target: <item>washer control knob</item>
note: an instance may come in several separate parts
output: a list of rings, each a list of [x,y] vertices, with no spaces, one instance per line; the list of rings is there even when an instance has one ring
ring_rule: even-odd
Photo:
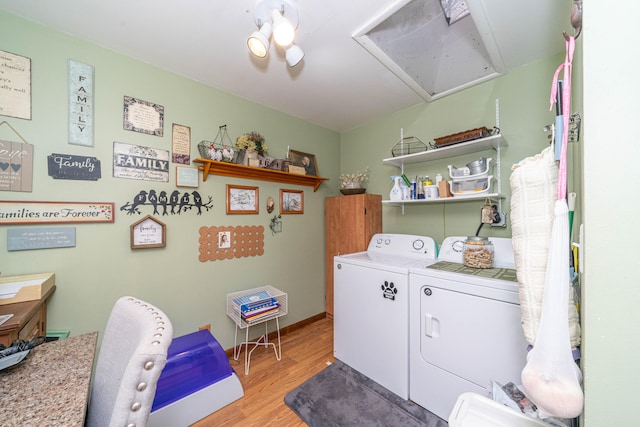
[[[337,269],[340,270],[342,269],[342,265],[341,264],[337,264]]]
[[[425,245],[423,240],[419,239],[413,241],[413,247],[415,250],[419,250],[423,249]]]
[[[391,240],[389,239],[385,239],[385,245],[389,245],[391,242]]]

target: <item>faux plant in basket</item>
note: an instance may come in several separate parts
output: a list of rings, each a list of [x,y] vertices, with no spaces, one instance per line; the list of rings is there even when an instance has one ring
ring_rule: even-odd
[[[339,177],[339,188],[342,194],[347,195],[356,194],[360,194],[366,192],[366,183],[368,182],[370,169],[367,166],[363,172],[358,171],[354,173],[342,174]]]
[[[244,152],[243,164],[248,165],[248,159],[257,159],[258,154],[262,155],[269,150],[265,142],[265,138],[260,134],[254,131],[242,135],[236,139],[236,147]]]

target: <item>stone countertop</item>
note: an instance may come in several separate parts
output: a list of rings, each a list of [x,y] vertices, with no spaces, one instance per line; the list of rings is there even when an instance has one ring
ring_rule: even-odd
[[[83,426],[88,402],[90,384],[96,348],[98,333],[93,332],[46,343],[32,349],[22,362],[0,372],[0,425],[5,426],[27,427],[52,426]]]

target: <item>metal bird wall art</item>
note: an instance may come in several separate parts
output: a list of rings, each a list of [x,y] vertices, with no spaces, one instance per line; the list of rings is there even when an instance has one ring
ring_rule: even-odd
[[[124,211],[129,215],[142,213],[140,208],[144,206],[151,206],[153,209],[153,215],[178,215],[188,212],[196,212],[197,215],[201,215],[204,210],[208,211],[213,208],[213,197],[208,195],[208,201],[204,202],[203,198],[197,191],[183,192],[176,190],[170,193],[166,191],[157,191],[152,189],[148,191],[142,190],[129,202],[120,207],[120,211]]]

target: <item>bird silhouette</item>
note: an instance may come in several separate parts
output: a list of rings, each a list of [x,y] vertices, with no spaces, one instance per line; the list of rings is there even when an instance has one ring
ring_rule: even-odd
[[[185,192],[182,197],[180,201],[179,209],[178,210],[178,214],[180,214],[183,210],[185,211],[190,208],[189,207],[190,195],[188,192]]]
[[[153,214],[157,215],[158,214],[157,205],[158,201],[158,197],[155,190],[151,189],[149,193],[148,200],[151,203],[153,207]]]
[[[179,199],[180,201],[179,194],[180,194],[178,190],[176,190],[172,192],[170,196],[169,201],[171,208],[171,215],[175,214],[174,208],[178,205]]]
[[[202,198],[200,194],[196,191],[194,191],[190,194],[192,194],[194,199],[194,204],[198,210],[197,216],[202,214],[201,207],[202,209]]]
[[[140,213],[136,207],[145,203],[147,199],[147,192],[143,190],[142,190],[135,196],[134,201],[128,212],[128,214]]]
[[[166,191],[161,191],[160,194],[158,201],[161,206],[163,207],[163,211],[162,215],[168,215],[167,211],[167,207],[168,199]]]

